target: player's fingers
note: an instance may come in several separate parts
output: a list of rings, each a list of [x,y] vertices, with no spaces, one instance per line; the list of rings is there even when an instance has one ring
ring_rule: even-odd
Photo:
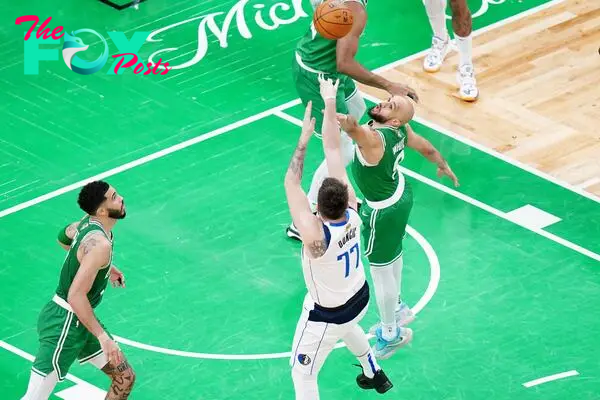
[[[312,107],[312,101],[308,101],[305,111],[304,120],[308,119],[311,113]]]

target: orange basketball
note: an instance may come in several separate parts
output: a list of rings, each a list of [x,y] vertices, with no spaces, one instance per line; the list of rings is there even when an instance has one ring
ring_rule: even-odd
[[[319,34],[328,39],[332,40],[336,40],[341,38],[348,34],[351,29],[353,22],[353,18],[352,11],[343,4],[342,2],[333,0],[327,0],[320,4],[316,9],[313,16],[313,21],[315,28]]]

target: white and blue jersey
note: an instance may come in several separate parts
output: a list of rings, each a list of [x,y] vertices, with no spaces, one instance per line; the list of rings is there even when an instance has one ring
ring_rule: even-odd
[[[364,267],[361,258],[361,240],[360,229],[362,222],[359,215],[354,209],[348,208],[345,213],[345,221],[337,223],[323,222],[323,228],[327,244],[327,251],[319,258],[309,258],[304,248],[302,252],[302,265],[305,282],[310,296],[315,304],[310,319],[333,323],[344,323],[354,318],[368,304],[369,292],[366,282]]]

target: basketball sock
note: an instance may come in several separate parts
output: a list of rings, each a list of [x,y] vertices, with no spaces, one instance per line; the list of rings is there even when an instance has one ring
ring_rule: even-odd
[[[446,25],[446,17],[445,12],[446,10],[447,0],[423,0],[432,30],[433,30],[434,35],[445,41],[448,39],[448,33]]]
[[[295,400],[319,400],[319,394],[317,382],[317,377],[312,375],[308,375],[303,373],[299,371],[292,367],[292,376],[295,392]]]
[[[376,372],[381,369],[378,364],[375,357],[372,352],[366,335],[365,333],[359,325],[356,325],[348,331],[342,338],[342,339],[352,354],[354,354],[359,361],[362,367],[364,375],[369,378],[373,378]]]
[[[56,371],[53,371],[44,377],[32,371],[31,373],[29,382],[26,394],[20,400],[47,400],[50,396],[56,385],[58,381],[58,379]]]
[[[398,299],[396,307],[396,311],[400,310],[401,301],[402,303],[401,290],[401,282],[403,266],[403,256],[400,256],[393,264],[394,275],[396,282],[398,290]]]
[[[472,35],[470,34],[466,37],[461,37],[455,34],[456,42],[458,49],[460,57],[460,66],[467,64],[472,65]]]
[[[394,274],[393,264],[379,267],[371,265],[370,269],[373,281],[376,299],[382,324],[382,335],[384,339],[389,341],[397,338],[397,329],[395,317],[395,311],[398,300],[398,288]]]

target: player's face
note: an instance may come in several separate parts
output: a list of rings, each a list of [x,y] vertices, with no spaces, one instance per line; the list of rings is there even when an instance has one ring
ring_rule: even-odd
[[[403,125],[411,119],[414,114],[414,107],[411,100],[405,96],[392,96],[386,102],[382,102],[376,106],[372,107],[368,112],[369,116],[374,120],[379,123],[397,126]]]
[[[126,214],[126,210],[123,197],[118,194],[111,185],[105,195],[106,200],[102,206],[106,208],[108,217],[114,219],[121,219],[125,218]]]

